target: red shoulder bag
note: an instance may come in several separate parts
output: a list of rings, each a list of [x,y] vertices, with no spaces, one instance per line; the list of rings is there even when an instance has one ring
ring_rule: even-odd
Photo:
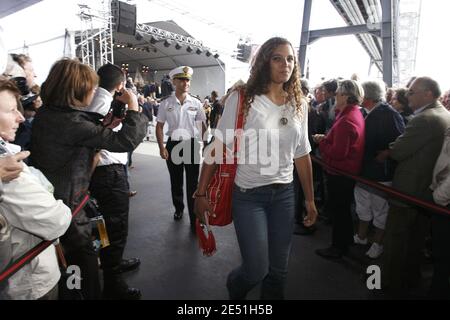
[[[201,225],[198,218],[196,222],[196,231],[198,238],[200,247],[203,251],[203,255],[211,256],[216,250],[215,239],[209,225],[222,226],[229,225],[232,221],[232,197],[234,181],[238,164],[237,161],[237,156],[239,149],[240,137],[242,133],[243,125],[244,117],[242,113],[242,108],[245,97],[244,90],[240,90],[239,93],[237,110],[236,114],[235,133],[232,155],[233,159],[232,163],[227,163],[227,154],[226,149],[223,150],[222,163],[217,165],[217,169],[208,186],[206,194],[210,205],[215,215],[212,215],[206,218],[206,225]]]
[[[230,224],[232,221],[232,199],[233,187],[238,164],[237,163],[237,155],[239,151],[240,134],[242,133],[243,125],[243,120],[242,108],[245,96],[242,89],[239,93],[238,104],[236,116],[235,133],[236,131],[233,147],[233,159],[232,163],[227,163],[227,155],[226,150],[223,150],[222,163],[217,165],[217,169],[207,189],[207,196],[211,207],[216,216],[211,215],[209,218],[209,225],[224,226]]]

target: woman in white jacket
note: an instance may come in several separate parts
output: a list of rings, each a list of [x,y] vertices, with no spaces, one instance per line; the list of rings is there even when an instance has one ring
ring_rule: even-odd
[[[24,165],[24,168],[18,178],[3,184],[3,200],[0,204],[0,213],[7,221],[11,229],[12,260],[15,260],[43,240],[53,240],[64,234],[69,226],[71,219],[70,209],[60,200],[55,200],[52,194],[52,185],[36,170]],[[57,299],[57,285],[60,278],[60,273],[54,245],[50,246],[10,278],[8,280],[8,285],[0,292],[0,296],[5,299]],[[19,124],[25,120],[18,110],[19,102],[19,91],[12,82],[0,80],[0,143],[7,153],[14,153],[18,146],[8,144],[7,141],[13,141]]]

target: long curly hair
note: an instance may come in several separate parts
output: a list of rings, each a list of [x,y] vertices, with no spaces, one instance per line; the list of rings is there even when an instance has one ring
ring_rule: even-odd
[[[296,112],[301,118],[302,114],[302,105],[303,95],[301,90],[300,73],[300,68],[295,55],[295,51],[291,43],[286,39],[278,37],[274,37],[266,41],[260,48],[256,56],[253,60],[249,78],[245,87],[245,101],[242,111],[246,120],[249,113],[250,108],[255,96],[265,94],[269,92],[269,85],[271,82],[271,71],[270,62],[273,53],[276,48],[281,45],[290,45],[294,54],[294,66],[292,74],[289,80],[283,84],[283,88],[287,95],[287,102],[295,106]]]

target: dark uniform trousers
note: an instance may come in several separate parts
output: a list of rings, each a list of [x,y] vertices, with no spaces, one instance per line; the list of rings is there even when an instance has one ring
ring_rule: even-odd
[[[186,173],[187,199],[189,213],[191,224],[195,223],[194,204],[194,200],[192,197],[198,185],[199,169],[200,165],[199,150],[200,146],[194,139],[190,139],[190,141],[174,141],[169,138],[166,145],[166,148],[169,154],[169,159],[166,161],[170,175],[172,199],[176,212],[183,212],[184,208],[183,176],[184,170]],[[172,150],[180,143],[184,144],[184,148],[172,154]],[[176,158],[184,159],[181,163]],[[184,153],[186,152],[190,153],[190,156]],[[185,150],[187,146],[189,150]]]
[[[113,268],[119,265],[122,259],[124,250],[126,244],[128,232],[129,196],[129,185],[125,165],[121,164],[111,164],[113,165],[100,166],[96,168],[91,179],[90,190],[92,195],[97,201],[100,211],[104,217],[110,244],[110,246],[100,249],[100,259],[102,267],[105,270]]]

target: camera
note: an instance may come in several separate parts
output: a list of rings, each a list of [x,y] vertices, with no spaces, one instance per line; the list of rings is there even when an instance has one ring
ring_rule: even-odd
[[[24,77],[16,77],[11,79],[16,85],[20,92],[21,97],[20,98],[21,103],[23,107],[30,105],[37,97],[37,95],[32,92],[31,91],[27,84],[26,78]]]
[[[127,105],[122,102],[116,99],[116,97],[120,96],[121,94],[117,92],[116,92],[114,96],[114,99],[112,103],[111,104],[112,113],[113,117],[120,118],[122,119],[125,118],[127,107],[125,106]]]
[[[0,157],[5,157],[11,155],[13,155],[21,151],[21,148],[18,146],[13,145],[9,145],[2,139],[0,139]]]

